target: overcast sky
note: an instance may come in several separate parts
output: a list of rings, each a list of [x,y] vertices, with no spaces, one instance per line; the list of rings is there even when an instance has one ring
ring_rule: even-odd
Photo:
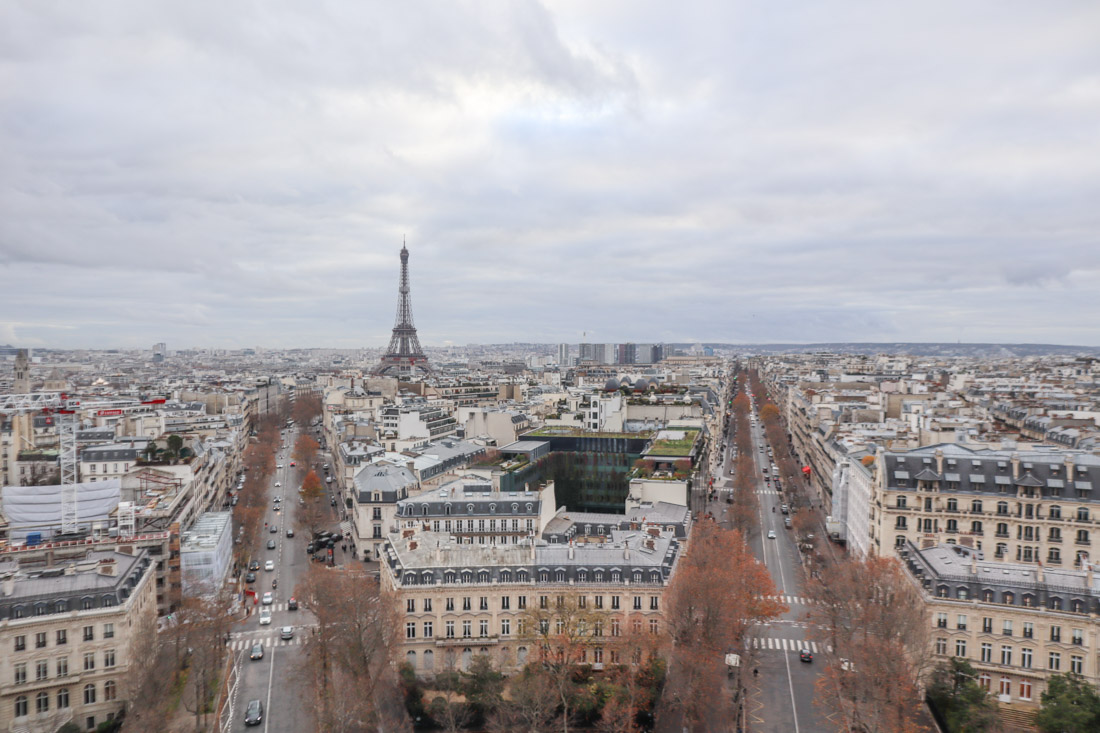
[[[602,341],[1008,341],[1100,345],[1100,2],[637,2],[274,2],[91,2],[8,0],[0,5],[0,342],[32,347],[267,346],[384,346],[393,324],[402,237],[409,246],[413,310],[422,343]]]

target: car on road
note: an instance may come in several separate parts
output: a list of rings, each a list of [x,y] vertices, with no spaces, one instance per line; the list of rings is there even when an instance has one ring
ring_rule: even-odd
[[[812,663],[813,659],[813,656],[810,650],[806,648],[802,648],[799,652],[799,657],[802,662]]]
[[[271,605],[273,602],[273,593],[269,591],[264,593],[262,597],[262,605]]]
[[[268,550],[272,550],[276,549],[276,544],[275,540],[269,540],[266,546]]]
[[[330,499],[330,505],[335,507],[336,505],[336,500],[334,497]]]
[[[329,464],[325,463],[323,464],[323,468],[326,472],[329,468]]]
[[[275,504],[273,508],[274,513],[275,512],[280,512],[281,510],[281,504]]]
[[[767,536],[768,539],[776,539],[776,534],[774,530],[769,530]]]
[[[239,497],[235,496],[234,496],[231,501],[231,506],[236,506],[238,503]]]
[[[782,504],[781,507],[781,513],[785,515],[789,513],[789,506],[786,504]]]
[[[275,482],[274,486],[275,488],[279,488],[281,487],[281,483],[279,482]]]
[[[332,484],[332,477],[330,476],[329,475],[326,479],[326,483]]]
[[[277,504],[282,502],[280,501],[282,501],[281,495],[276,495],[273,499],[273,503]]]
[[[272,613],[271,608],[261,608],[259,618],[259,625],[267,625],[271,624],[272,620]]]
[[[276,468],[280,470],[283,469],[283,464],[277,464]]]
[[[292,528],[288,528],[286,531],[286,537],[291,538],[295,536],[294,530]]]
[[[291,461],[289,465],[292,467],[294,467],[296,466],[296,462],[295,461]]]
[[[792,527],[792,523],[790,517],[786,517],[784,520],[784,524],[785,528],[789,529]]]
[[[246,726],[252,726],[261,725],[263,718],[263,703],[258,699],[253,699],[248,702],[245,713],[244,721]]]
[[[277,525],[273,524],[271,524],[269,529],[270,533],[277,533],[278,529]]]
[[[295,597],[291,597],[288,602],[288,611],[294,611],[298,610],[298,603]]]
[[[252,646],[249,656],[251,660],[259,660],[263,658],[264,654],[263,646],[261,643],[257,643]]]
[[[248,570],[255,571],[260,569],[260,565],[259,561],[253,560],[248,564]]]
[[[294,630],[293,626],[285,626],[281,627],[280,634],[280,639],[285,640],[289,640],[293,638]]]
[[[269,572],[274,570],[274,563],[271,559],[265,562],[264,570]]]
[[[246,574],[245,579],[245,583],[254,583],[256,580],[256,574],[250,571]]]

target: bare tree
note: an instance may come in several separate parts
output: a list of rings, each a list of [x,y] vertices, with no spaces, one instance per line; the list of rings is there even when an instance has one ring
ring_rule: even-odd
[[[155,617],[143,617],[131,631],[131,644],[128,652],[127,687],[126,692],[127,704],[126,733],[159,733],[164,730],[164,720],[169,693],[175,682],[178,670],[176,666],[171,645],[158,636]]]
[[[317,617],[317,628],[306,641],[307,678],[313,682],[314,708],[318,729],[349,733],[363,728],[401,730],[411,726],[403,709],[391,660],[399,643],[398,633],[399,617],[389,599],[380,597],[376,583],[359,565],[335,568],[314,564],[296,593],[309,604]]]
[[[561,727],[561,715],[559,711],[559,698],[553,681],[547,671],[535,665],[529,665],[525,670],[511,678],[507,698],[501,708],[491,717],[488,728],[493,733],[549,733]]]
[[[920,681],[928,666],[930,658],[927,614],[919,592],[896,559],[875,557],[864,560],[847,560],[823,567],[819,573],[807,581],[805,592],[817,602],[810,607],[811,633],[834,650],[826,673],[818,681],[816,702],[831,713],[840,731],[855,728],[872,733],[904,733],[919,730]]]
[[[603,633],[607,627],[609,616],[606,612],[581,606],[578,597],[559,595],[550,599],[545,608],[539,607],[529,608],[520,619],[520,636],[534,645],[538,664],[546,674],[546,678],[557,695],[561,711],[561,722],[563,733],[568,733],[575,703],[583,691],[574,680],[577,667],[588,662],[588,655],[594,646],[606,643]]]
[[[722,529],[711,520],[703,520],[695,525],[687,554],[680,560],[668,594],[666,618],[671,634],[672,648],[665,699],[683,718],[683,725],[690,730],[715,730],[715,721],[729,718],[728,697],[722,693],[725,685],[725,654],[741,650],[748,628],[757,623],[777,616],[787,609],[776,598],[776,590],[768,571],[755,557],[739,531]]]

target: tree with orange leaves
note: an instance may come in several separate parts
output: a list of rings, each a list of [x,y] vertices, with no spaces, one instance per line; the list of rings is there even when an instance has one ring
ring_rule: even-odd
[[[672,643],[668,682],[665,689],[665,700],[688,730],[719,730],[732,713],[729,696],[725,692],[726,676],[725,653],[748,653],[747,634],[753,624],[776,617],[788,609],[776,597],[777,591],[765,566],[756,559],[740,531],[722,528],[707,518],[694,526],[686,555],[679,561],[667,596],[665,617]]]
[[[818,679],[815,702],[829,712],[839,731],[860,730],[870,733],[908,733],[925,730],[920,721],[921,702],[920,681],[930,662],[928,617],[920,594],[898,561],[892,558],[875,557],[864,560],[849,560],[825,566],[806,583],[805,593],[817,602],[810,606],[809,621],[819,642],[833,649],[827,659],[826,672]]]

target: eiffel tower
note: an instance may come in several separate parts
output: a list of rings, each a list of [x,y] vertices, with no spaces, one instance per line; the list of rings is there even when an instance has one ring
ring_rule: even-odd
[[[419,342],[411,311],[408,266],[409,253],[404,244],[400,253],[401,271],[397,312],[390,342],[386,352],[372,372],[375,375],[386,375],[399,374],[405,376],[409,375],[417,368],[428,374],[432,373]]]

